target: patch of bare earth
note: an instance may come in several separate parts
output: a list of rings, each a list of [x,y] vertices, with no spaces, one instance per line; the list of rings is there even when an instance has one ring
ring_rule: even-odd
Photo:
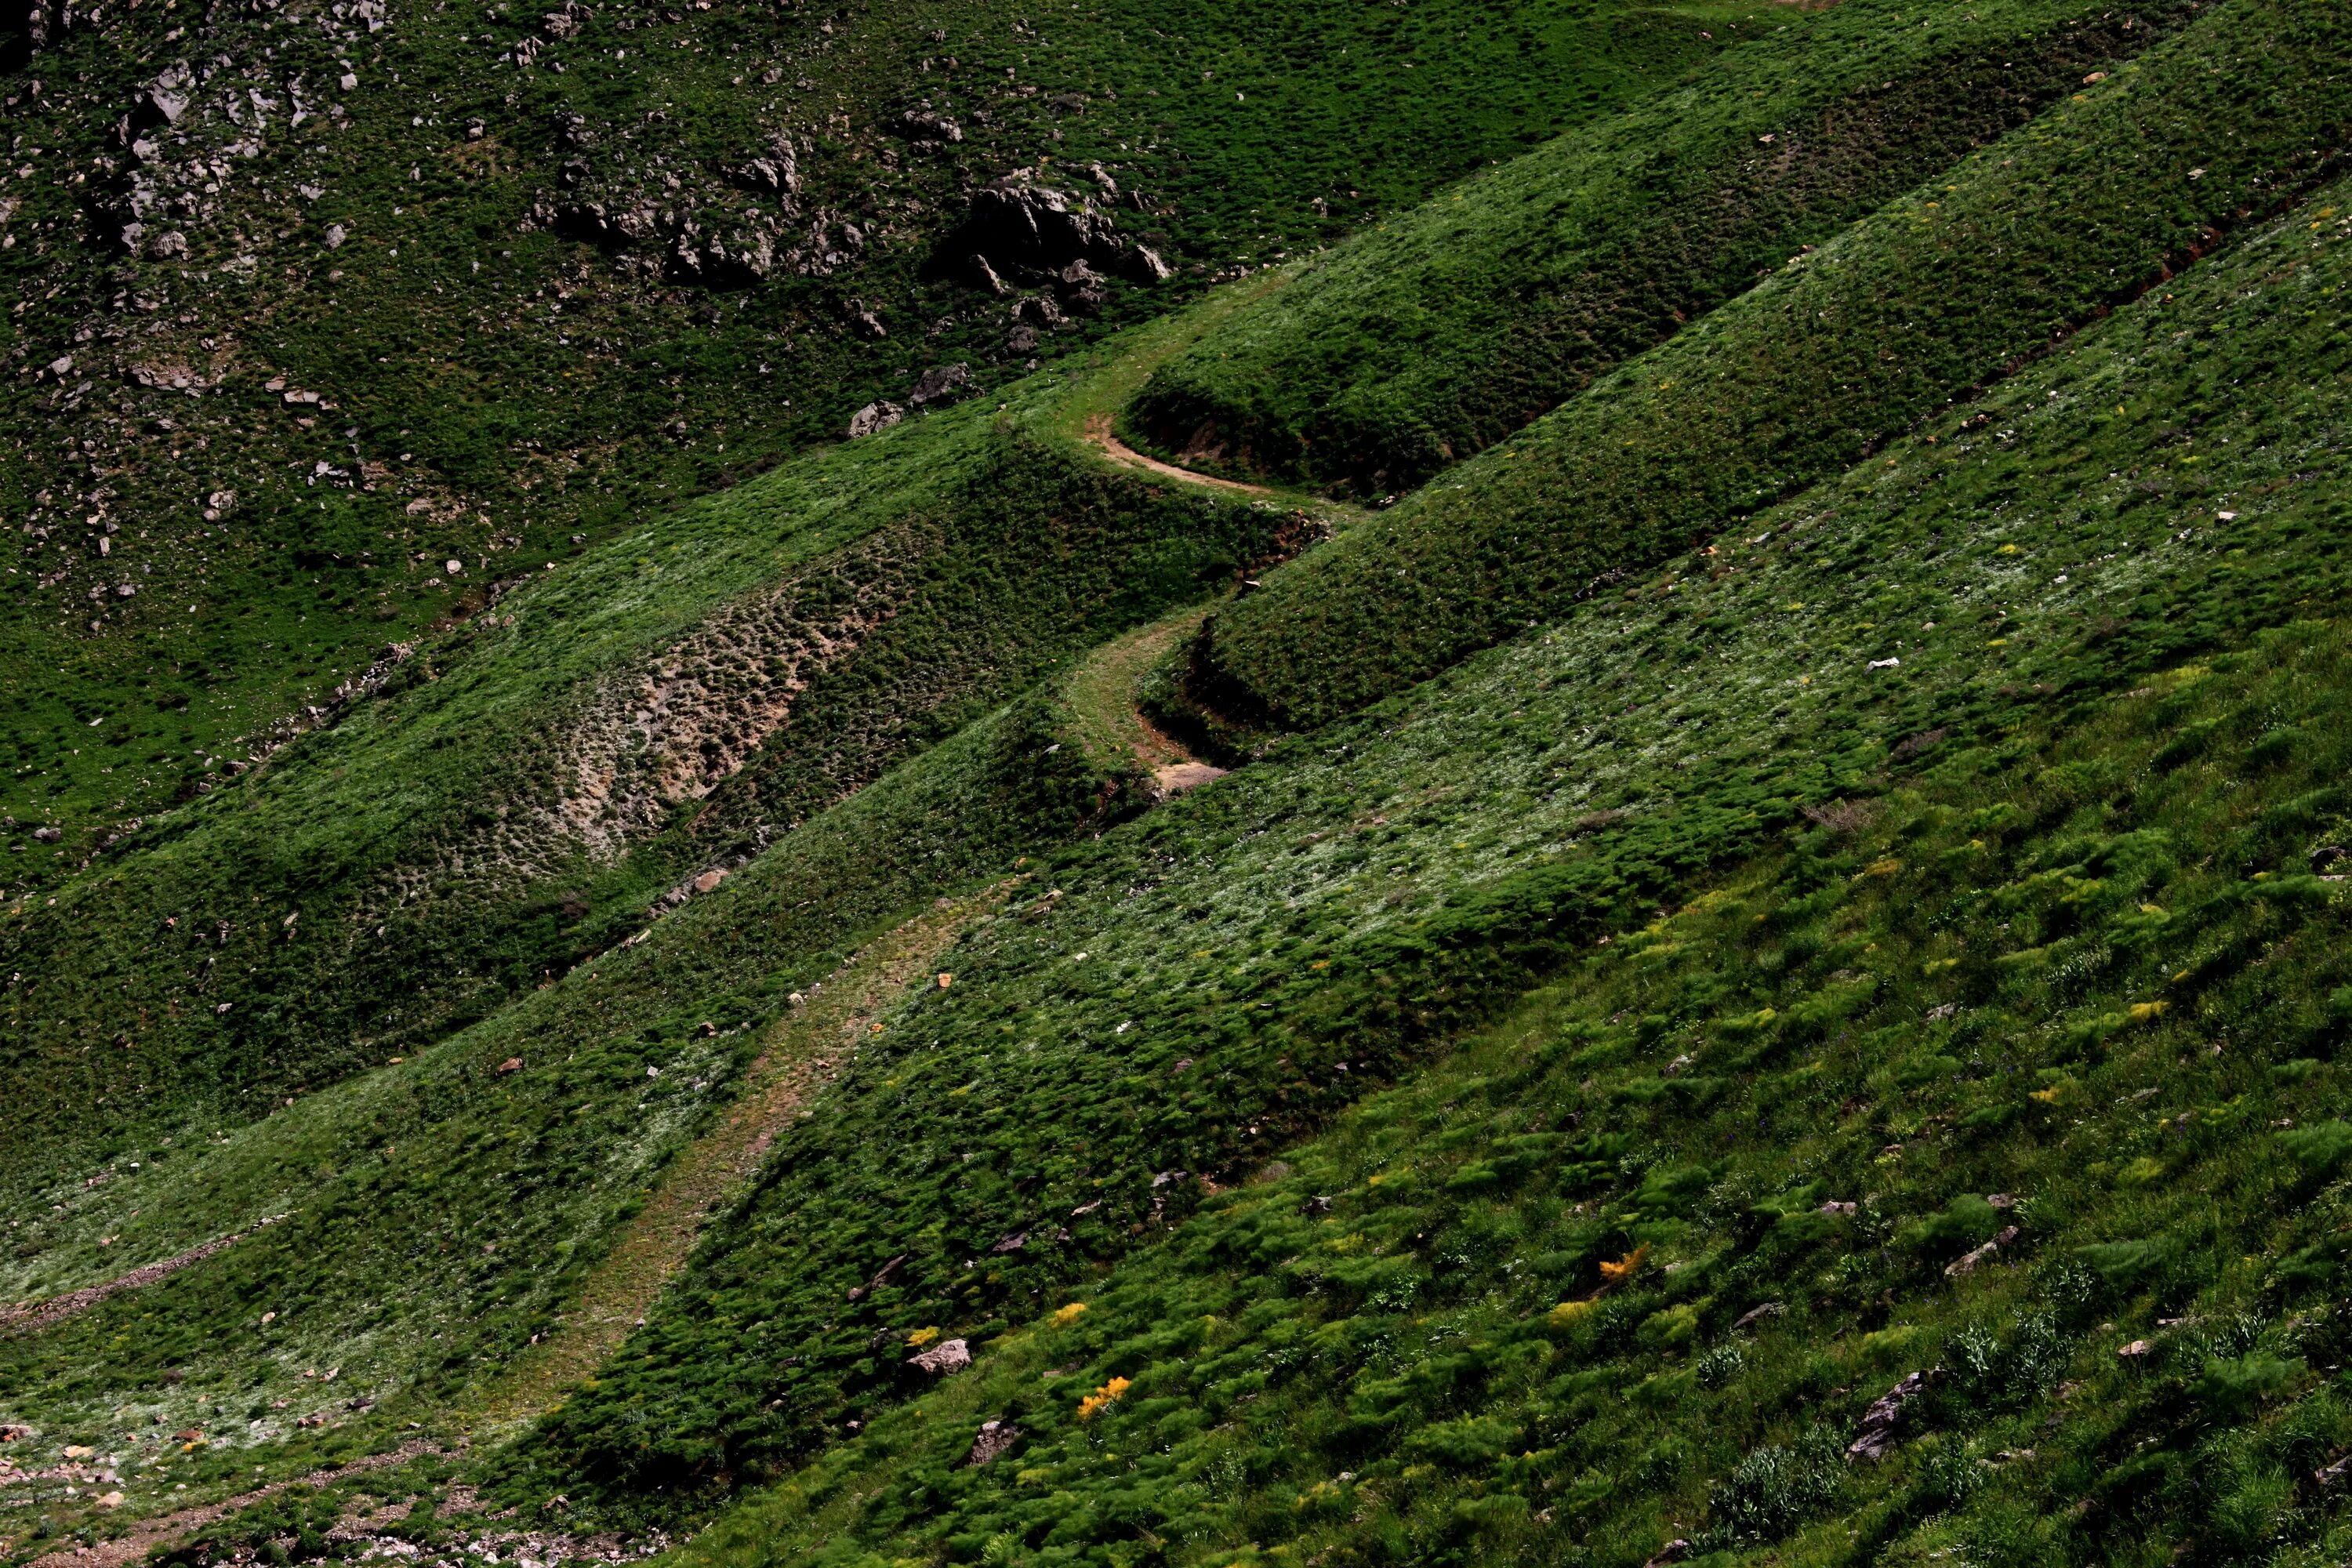
[[[394,1467],[441,1450],[432,1442],[419,1439],[381,1454],[362,1457],[334,1468],[317,1470],[304,1477],[274,1482],[236,1496],[135,1522],[124,1534],[91,1544],[58,1549],[34,1560],[28,1568],[121,1568],[142,1558],[156,1546],[172,1544],[242,1510],[297,1485],[317,1487],[360,1473]]]
[[[1088,416],[1085,426],[1087,441],[1117,463],[1187,483],[1249,496],[1268,497],[1275,493],[1266,487],[1218,478],[1192,471],[1137,452],[1117,437],[1112,429],[1111,415],[1098,412]]]

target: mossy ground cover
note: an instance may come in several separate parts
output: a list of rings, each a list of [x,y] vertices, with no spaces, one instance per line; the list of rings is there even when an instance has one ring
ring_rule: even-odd
[[[1213,623],[1193,682],[1202,700],[1239,718],[1312,725],[1430,673],[1475,648],[1517,633],[1853,463],[2187,265],[2229,229],[2309,188],[2352,104],[2342,19],[2326,8],[2230,4],[1776,273],[1771,279],[1608,376],[1510,441],[1453,469],[1384,516],[1285,569]]]
[[[2126,11],[2041,3],[1929,8],[1866,2],[1723,25],[1730,47],[1695,79],[1470,180],[1434,202],[1386,216],[1313,262],[1294,284],[1157,372],[1129,412],[1130,425],[1160,447],[1215,468],[1329,482],[1371,496],[1410,490],[1452,461],[1483,450],[1567,399],[1598,374],[1664,340],[1856,219],[2079,89],[2084,76],[2141,51],[2195,9],[2166,5]]]
[[[924,367],[966,361],[992,385],[1018,375],[1033,353],[1008,347],[1012,305],[929,265],[978,183],[1031,165],[1097,199],[1184,271],[1160,291],[1113,281],[1101,316],[1067,323],[1076,338],[1149,315],[1217,272],[1285,253],[1625,101],[1713,51],[1710,23],[1747,9],[1525,6],[1502,28],[1452,0],[1400,10],[1339,5],[1177,6],[1128,0],[1017,17],[975,5],[570,6],[558,15],[498,1],[408,7],[254,0],[241,5],[60,8],[40,55],[9,37],[10,164],[0,174],[6,383],[0,505],[24,548],[5,581],[1,689],[12,714],[0,814],[69,835],[10,852],[9,886],[51,886],[127,822],[151,818],[289,729],[385,647],[481,610],[497,584],[837,435],[851,409],[905,391]],[[594,199],[669,226],[604,250],[550,224],[556,208]],[[679,259],[709,241],[744,254],[744,233],[767,234],[781,259],[762,276],[718,277]],[[791,148],[797,191],[746,191],[729,172],[776,153]],[[958,121],[960,142],[915,148],[901,116],[925,104]],[[165,123],[147,90],[177,67],[174,119]]]

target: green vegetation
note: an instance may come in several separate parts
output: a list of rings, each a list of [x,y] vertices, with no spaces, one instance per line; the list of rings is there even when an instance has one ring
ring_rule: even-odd
[[[1517,431],[1613,366],[1752,287],[1785,262],[2078,89],[2085,74],[2137,53],[2195,7],[2166,5],[2128,12],[2036,0],[1927,10],[1886,0],[1852,0],[1821,15],[1726,26],[1739,39],[1697,79],[1465,183],[1441,201],[1381,221],[1317,261],[1297,281],[1159,371],[1132,407],[1133,425],[1165,450],[1242,468],[1343,484],[1371,494],[1402,491]]]
[[[1202,279],[1273,258],[1215,228],[1372,141],[1381,109],[1331,84],[1399,79],[1381,202],[1682,70],[1693,122],[1671,133],[1642,105],[1318,260],[1294,257],[1148,322],[1155,295],[1021,274],[1022,326],[1085,294],[1108,332],[1001,356],[969,395],[653,510],[615,475],[699,460],[619,405],[594,484],[635,524],[481,595],[264,757],[82,864],[75,843],[0,904],[0,1559],[29,1568],[609,1562],[1102,1564],[2330,1563],[2352,1548],[2343,1041],[2352,1023],[2344,531],[2352,401],[2352,184],[2330,159],[2347,108],[2344,26],[2305,0],[2235,0],[2128,17],[2037,3],[1796,12],[1335,7],[1276,12],[861,13],[559,11],[538,65],[479,68],[598,109],[557,205],[624,196],[611,139],[715,138],[668,172],[705,268],[737,255],[725,152],[773,93],[842,106],[795,125],[803,195],[880,170],[862,258],[721,290],[623,235],[566,310],[621,311],[670,291],[751,320],[787,295],[877,311],[887,338],[833,337],[823,426],[1014,309],[930,248],[959,219],[964,153],[1164,153],[1184,122]],[[1112,432],[1217,363],[1280,367],[1311,321],[1376,319],[1377,257],[1491,339],[1393,347],[1390,380],[1418,400],[1499,356],[1546,415],[1384,509],[1198,479],[1121,449]],[[1566,357],[1508,346],[1567,326],[1521,284],[1572,217],[1579,278],[1626,277],[1648,253],[1700,307],[1676,332],[1596,283]],[[1760,204],[1734,180],[1755,115],[1838,151]],[[1145,713],[1215,742],[1234,772],[1169,795],[1149,775],[1181,754]],[[392,17],[402,47],[523,32],[497,11]],[[261,9],[202,24],[320,41],[370,16]],[[698,72],[741,92],[689,130],[645,118]],[[905,109],[964,116],[966,141],[885,132]],[[429,241],[467,264],[505,242],[456,229]],[[935,337],[891,299],[961,300]],[[46,55],[43,95],[102,96]],[[1032,97],[1027,54],[1084,97]]]
[[[2231,0],[2146,56],[1779,271],[1771,279],[1609,376],[1508,443],[1472,459],[1389,512],[1277,574],[1211,626],[1193,695],[1235,716],[1310,726],[1423,678],[1468,652],[1563,613],[1627,572],[1640,572],[1871,454],[1881,443],[2170,276],[2231,226],[2304,191],[2348,113],[2345,22],[2331,7]]]
[[[1266,550],[1279,514],[1150,488],[1023,437],[1016,415],[969,405],[859,445],[821,453],[648,528],[527,589],[395,670],[383,690],[268,765],[152,830],[138,858],[9,911],[5,1081],[37,1110],[4,1156],[46,1183],[121,1142],[253,1111],[427,1042],[626,937],[709,868],[724,873],[919,747],[1005,700],[1070,653],[1192,596]]]
[[[1714,1549],[1789,1537],[1793,1560],[1918,1559],[1953,1547],[1997,1562],[2130,1559],[2184,1540],[2215,1562],[2282,1540],[2314,1562],[2340,1548],[2327,1493],[2293,1484],[2352,1436],[2331,1380],[2345,1327],[2326,1299],[2342,1256],[2329,1059],[2343,1031],[2339,885],[2322,877],[2349,826],[2326,714],[2352,645],[2340,624],[2300,622],[2212,654],[2336,594],[2332,373],[2237,374],[2340,330],[2347,277],[2340,185],[2230,258],[2071,343],[1982,406],[1769,516],[1769,536],[1550,628],[1123,831],[1142,839],[1221,810],[1250,846],[1210,859],[1227,879],[1251,864],[1328,931],[1348,900],[1315,875],[1337,841],[1362,881],[1403,896],[1370,960],[1338,942],[1270,943],[1292,915],[1229,880],[1195,930],[1208,963],[1171,963],[1171,938],[1115,946],[1136,900],[1054,935],[1110,967],[1036,995],[1016,1035],[1063,1039],[1132,1012],[1134,1075],[1097,1090],[1135,1121],[1212,1072],[1225,1115],[1280,1114],[1388,1057],[1381,1046],[1513,993],[1516,963],[1559,975],[1484,1037],[1301,1145],[1194,1125],[1188,1165],[1215,1179],[1160,1188],[1176,1236],[1097,1275],[986,1252],[991,1228],[1052,1225],[1090,1193],[1047,1162],[1070,1147],[1098,1157],[1120,1116],[1066,1094],[1045,1146],[1017,1108],[989,1144],[969,1111],[934,1147],[982,1151],[989,1179],[920,1194],[902,1143],[887,1172],[950,1243],[903,1230],[869,1247],[915,1257],[837,1321],[873,1331],[873,1373],[919,1396],[711,1531],[696,1561],[1119,1560],[1159,1541],[1173,1559],[1642,1561],[1677,1533]],[[641,1388],[674,1386],[698,1325],[709,1358],[794,1294],[731,1236],[645,1345],[667,1377],[615,1367]],[[1271,1014],[1171,1081],[1163,1057],[1217,1037],[1201,1000],[1117,993],[1145,953],[1156,992],[1178,979]],[[1909,1373],[1942,1367],[1884,1466],[1840,1458],[1864,1408]],[[820,1195],[787,1164],[762,1202],[802,1258],[826,1244],[838,1163]],[[1655,916],[1607,901],[1631,840],[1691,867]],[[929,1327],[980,1348],[977,1372],[932,1394],[890,1362]],[[926,999],[913,1067],[961,1078],[941,1002]],[[1758,854],[1714,875],[1696,858],[1744,801]],[[983,1469],[961,1464],[983,1420],[1020,1427],[1023,1445]],[[1251,1106],[1231,1085],[1278,1049],[1296,1078]],[[2109,413],[2126,380],[2194,423]],[[999,1279],[924,1298],[930,1281],[977,1254]],[[1385,1018],[1334,1004],[1351,978],[1394,998]],[[1100,1191],[1146,1218],[1145,1164]],[[1958,1276],[1944,1271],[2011,1223],[2021,1234]],[[2085,494],[2071,479],[2087,463],[2117,479]]]

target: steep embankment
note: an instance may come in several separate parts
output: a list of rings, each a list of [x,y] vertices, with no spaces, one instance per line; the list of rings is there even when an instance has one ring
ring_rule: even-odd
[[[2169,2],[2126,10],[2041,0],[1920,10],[1886,0],[1852,0],[1824,14],[1724,30],[1734,45],[1687,84],[1469,180],[1439,200],[1382,219],[1308,266],[1297,283],[1156,372],[1128,416],[1163,452],[1238,471],[1336,484],[1364,493],[1401,492],[1516,432],[1605,372],[1768,277],[1788,258],[2078,90],[2085,75],[2138,53],[2200,7]]]
[[[367,1488],[581,1528],[698,1521],[751,1484],[806,1468],[709,1543],[709,1555],[1117,1557],[1174,1542],[1398,1559],[1577,1552],[1642,1561],[1669,1523],[1710,1546],[1781,1536],[1843,1498],[1803,1552],[1868,1551],[1959,1508],[1978,1470],[1895,1466],[1838,1482],[1813,1448],[1971,1314],[2033,1289],[2064,1321],[2051,1355],[2118,1365],[2091,1316],[2297,1307],[2332,1267],[2292,1227],[2258,1237],[2267,1295],[2230,1262],[2277,1180],[2256,1113],[2317,1104],[2336,884],[2295,873],[2348,834],[2337,757],[2310,733],[2338,682],[2332,631],[2276,629],[2345,586],[2347,192],[2330,189],[2282,222],[2248,218],[2167,286],[2038,349],[1976,404],[1945,410],[1956,364],[2016,324],[1962,315],[2101,300],[2082,272],[2177,224],[2272,190],[2339,89],[2330,17],[2244,2],[2070,103],[1669,346],[1721,373],[1689,408],[1648,380],[1663,353],[1616,383],[1623,414],[1683,418],[1722,462],[1735,527],[1542,610],[1540,626],[1129,818],[1140,795],[1130,683],[1202,566],[1318,525],[1276,501],[1104,466],[1083,433],[1151,353],[1108,356],[982,410],[924,420],[774,476],[776,513],[698,514],[673,551],[596,556],[595,593],[557,578],[187,821],[184,841],[284,854],[343,815],[388,847],[401,802],[563,807],[561,795],[500,795],[580,712],[690,714],[747,646],[871,603],[908,606],[865,631],[757,747],[611,752],[593,812],[677,784],[693,821],[616,814],[613,885],[750,825],[784,827],[648,925],[642,884],[594,913],[622,942],[483,1016],[234,1124],[186,1124],[21,1191],[6,1292],[20,1301],[238,1238],[0,1341],[12,1465],[40,1468],[24,1551],[560,1401],[524,1444],[207,1521],[188,1562],[394,1529]],[[2332,1408],[2299,1397],[2285,1329],[2180,1338],[2197,1366],[2139,1398],[2098,1373],[2098,1408],[2052,1406],[2037,1373],[1983,1385],[2059,1436],[2016,1556],[2077,1529],[2155,1541],[2326,1523],[2263,1479],[2309,1458]],[[1595,474],[1607,440],[1653,461],[1675,433],[1594,421],[1586,468],[1538,465],[1538,442],[1463,467],[1454,518],[1530,536]],[[2226,1028],[2195,1088],[2195,1158],[2136,1140],[2125,1081]],[[13,1090],[62,1127],[140,1058],[100,1036],[86,1069],[65,1048]],[[1927,401],[1920,428],[1874,441],[1838,379],[1879,346],[1927,363],[1872,385]],[[2116,190],[2117,164],[2220,140],[2152,225]],[[1989,1194],[2032,1198],[2006,1247],[2082,1267],[2019,1277],[1978,1258]],[[137,1018],[136,919],[110,931],[115,965],[74,1005]],[[291,996],[316,906],[239,953]],[[938,956],[909,918],[1023,878]],[[1717,1349],[1754,1305],[1790,1316],[1751,1375]],[[1906,335],[1816,275],[1874,281],[1935,324]],[[908,542],[947,540],[907,598],[861,598]],[[1432,592],[1490,591],[1472,542],[1426,555]],[[1443,1064],[1465,1032],[1560,987],[1461,1071]],[[2023,304],[1994,299],[1994,247],[2050,262]],[[984,1405],[1030,1456],[961,1465]],[[232,1103],[233,1079],[169,1080],[181,1116]],[[1400,643],[1427,584],[1400,581],[1371,650]],[[1402,537],[1403,510],[1344,526],[1325,554]],[[2175,115],[2268,90],[2263,114],[2199,130]],[[942,1388],[911,1355],[960,1341],[979,1364]],[[1717,415],[1748,381],[1789,395],[1771,417]],[[128,864],[77,886],[136,913]],[[1239,625],[1306,563],[1217,612]],[[473,1555],[419,1507],[419,1547]],[[760,771],[762,757],[813,758],[817,783]]]
[[[0,581],[0,695],[13,719],[0,815],[58,838],[12,837],[0,892],[52,889],[105,844],[280,741],[383,653],[484,609],[500,585],[837,436],[852,410],[959,363],[992,392],[1061,348],[1166,310],[1172,294],[1326,238],[1641,94],[1717,48],[1706,36],[1749,7],[1531,3],[1501,23],[1465,0],[1378,10],[1339,0],[1264,5],[1097,0],[1017,16],[972,0],[881,0],[856,6],[279,0],[167,9],[28,0],[0,19],[11,158],[0,173],[1,497],[18,552]],[[974,186],[1047,163],[1061,191],[1177,273],[1064,279],[1000,267],[1013,291],[1001,298],[943,242],[965,224]]]
[[[1281,573],[1212,623],[1192,685],[1201,700],[1238,717],[1309,726],[1397,689],[1571,605],[1866,456],[1885,439],[2002,375],[2206,253],[2240,225],[2293,197],[2330,163],[2352,109],[2352,33],[2336,9],[2293,1],[2231,0],[2144,57],[1786,267],[1770,280],[1607,377],[1530,428]]]

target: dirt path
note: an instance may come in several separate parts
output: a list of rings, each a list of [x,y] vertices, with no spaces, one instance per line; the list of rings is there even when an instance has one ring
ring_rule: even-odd
[[[93,1544],[58,1549],[33,1560],[28,1568],[121,1568],[141,1559],[156,1545],[175,1542],[190,1533],[297,1485],[320,1486],[356,1474],[390,1468],[425,1455],[442,1452],[436,1444],[425,1440],[413,1440],[385,1453],[362,1457],[337,1467],[271,1483],[231,1498],[140,1521],[127,1534]]]
[[[712,1130],[681,1151],[605,1258],[591,1271],[579,1299],[554,1333],[525,1350],[502,1376],[449,1425],[461,1432],[513,1426],[541,1414],[595,1371],[640,1321],[689,1253],[704,1222],[753,1174],[776,1135],[851,1060],[852,1049],[908,986],[936,976],[935,962],[973,919],[1007,895],[1010,881],[960,900],[944,900],[876,941],[818,984],[772,1028],[749,1074],[745,1090]],[[61,1548],[35,1560],[28,1568],[127,1568],[158,1546],[169,1545],[296,1484],[320,1485],[444,1451],[436,1442],[416,1438],[390,1450],[212,1502],[132,1522],[124,1534],[89,1545]],[[106,1283],[0,1312],[0,1331],[56,1321],[122,1289],[136,1289],[216,1253],[260,1228],[256,1226]]]
[[[215,1255],[290,1215],[276,1215],[262,1220],[242,1231],[207,1242],[168,1259],[142,1266],[114,1279],[34,1302],[0,1306],[0,1334],[20,1333],[44,1328],[86,1310],[118,1293],[143,1288]]]
[[[754,1173],[779,1131],[849,1064],[853,1047],[874,1028],[873,1019],[914,984],[935,975],[934,963],[974,918],[1006,896],[1009,882],[958,900],[943,900],[880,938],[811,990],[772,1029],[742,1093],[717,1125],[673,1160],[655,1191],[588,1278],[581,1297],[553,1333],[528,1348],[461,1419],[477,1427],[511,1425],[544,1413],[596,1370],[640,1321],[689,1253],[703,1224]]]
[[[1110,414],[1098,412],[1087,416],[1084,429],[1088,443],[1120,465],[1134,468],[1183,482],[1253,497],[1270,498],[1276,494],[1271,488],[1205,475],[1172,465],[1133,450],[1114,435]]]
[[[1196,632],[1211,606],[1192,606],[1102,646],[1067,678],[1062,692],[1077,721],[1080,742],[1099,763],[1115,766],[1129,758],[1151,777],[1162,799],[1223,775],[1225,771],[1195,758],[1181,743],[1150,723],[1137,709],[1137,689],[1141,679],[1166,652]]]

